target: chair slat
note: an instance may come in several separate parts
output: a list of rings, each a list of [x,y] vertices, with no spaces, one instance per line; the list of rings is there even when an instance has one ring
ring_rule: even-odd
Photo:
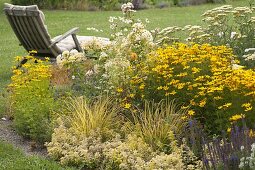
[[[16,29],[16,26],[14,22],[13,21],[13,16],[7,15],[7,18],[15,34],[19,40],[22,45],[24,41],[23,39],[20,35],[19,30]],[[24,48],[26,49],[25,45]]]
[[[15,27],[14,29],[17,31],[18,35],[21,39],[21,43],[26,50],[30,49],[29,48],[29,44],[26,38],[23,34],[19,25],[18,20],[17,22],[17,17],[15,16],[11,16],[11,20],[13,23]]]
[[[28,16],[24,18],[24,23],[30,36],[31,40],[31,41],[33,45],[32,45],[34,49],[38,49],[39,48],[39,44],[37,40],[37,39],[34,38],[34,36],[36,33],[34,29],[32,28],[34,27],[32,23],[30,21],[31,16]]]
[[[21,17],[22,16],[15,16],[16,23],[20,31],[21,35],[22,36],[23,36],[27,45],[29,49],[30,51],[32,47],[32,45],[29,33],[28,34],[25,25],[24,27],[23,21]]]
[[[40,39],[40,42],[39,42],[42,48],[46,49],[49,48],[50,42],[51,41],[46,29],[45,28],[44,24],[43,24],[42,20],[37,17],[32,17],[32,18],[34,25],[35,29],[39,32],[38,33],[36,36],[37,39]]]

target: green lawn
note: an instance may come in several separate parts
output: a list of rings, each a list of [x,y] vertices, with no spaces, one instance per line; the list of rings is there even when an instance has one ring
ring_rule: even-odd
[[[3,170],[61,170],[68,169],[70,170],[75,168],[66,168],[62,167],[54,161],[53,160],[49,160],[36,156],[25,156],[23,152],[22,154],[22,151],[0,140],[0,169]]]
[[[73,27],[80,27],[79,35],[86,35],[109,36],[109,31],[108,20],[109,16],[121,16],[121,11],[106,11],[104,12],[100,11],[96,12],[78,11],[65,11],[61,10],[55,11],[42,10],[45,14],[46,18],[46,22],[49,31],[52,37],[63,33],[67,31]],[[136,14],[137,17],[142,18],[147,18],[151,21],[148,28],[152,29],[157,27],[178,26],[183,26],[189,24],[195,25],[196,24],[201,24],[201,14],[208,9],[218,6],[223,4],[207,4],[207,5],[187,7],[174,7],[166,9],[154,9],[138,11]],[[18,55],[25,55],[26,53],[22,46],[19,46],[19,43],[12,30],[3,13],[3,11],[0,15],[0,28],[1,32],[0,51],[0,60],[1,58],[0,67],[0,115],[4,113],[4,105],[5,101],[3,95],[1,94],[6,86],[10,81],[11,71],[11,67],[13,63],[14,57]],[[235,6],[241,6],[248,5],[248,0],[235,0],[234,2],[230,1],[229,4],[233,4]],[[106,30],[102,33],[97,33],[85,30],[88,27],[93,27]],[[0,0],[0,8],[3,9],[3,3],[11,0]]]

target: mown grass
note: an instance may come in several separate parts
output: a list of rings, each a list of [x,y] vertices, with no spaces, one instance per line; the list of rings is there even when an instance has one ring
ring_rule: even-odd
[[[63,33],[67,31],[73,27],[80,27],[79,35],[85,35],[108,36],[110,32],[108,22],[109,16],[120,16],[122,15],[120,11],[99,11],[95,12],[81,11],[72,11],[56,10],[52,11],[46,10],[42,10],[45,14],[46,18],[46,22],[49,31],[52,37]],[[174,7],[166,9],[158,9],[142,10],[137,12],[136,16],[140,18],[147,18],[151,21],[148,28],[152,29],[157,27],[178,26],[183,26],[189,24],[195,25],[197,24],[201,24],[201,14],[205,11],[215,7],[223,4],[207,4],[201,6],[179,7]],[[0,42],[0,106],[0,117],[4,112],[5,99],[2,94],[6,86],[10,81],[11,71],[11,67],[13,64],[14,57],[18,55],[26,55],[26,52],[22,46],[19,46],[19,43],[6,18],[3,12],[0,15],[0,29],[1,33]],[[248,5],[248,0],[238,0],[230,1],[227,3],[236,6],[241,6]],[[90,32],[85,28],[92,27],[105,30],[103,33]],[[0,9],[3,9],[3,3],[11,0],[0,0]]]
[[[0,140],[0,169],[3,170],[44,170],[42,169],[49,170],[65,170],[63,169],[70,170],[74,170],[74,168],[64,167],[61,166],[54,161],[53,160],[49,160],[36,156],[25,156],[23,152],[20,150],[7,143]]]

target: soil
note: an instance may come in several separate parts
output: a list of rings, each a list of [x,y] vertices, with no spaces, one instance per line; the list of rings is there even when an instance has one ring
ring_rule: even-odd
[[[25,155],[30,156],[34,155],[46,157],[47,156],[47,152],[46,148],[39,148],[34,146],[36,146],[35,143],[29,140],[23,138],[13,129],[11,120],[5,118],[1,118],[0,121],[0,140],[1,140],[13,145],[13,146],[18,148],[22,150],[25,154]]]

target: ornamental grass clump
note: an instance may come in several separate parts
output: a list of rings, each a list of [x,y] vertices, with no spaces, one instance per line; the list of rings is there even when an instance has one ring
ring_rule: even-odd
[[[69,165],[80,166],[86,168],[98,168],[101,166],[100,163],[103,158],[102,152],[106,141],[112,141],[116,135],[116,139],[119,138],[116,132],[118,125],[117,116],[119,112],[118,105],[115,104],[114,101],[107,97],[101,97],[94,101],[88,100],[81,96],[76,98],[71,98],[67,100],[64,108],[59,117],[57,121],[57,126],[54,130],[54,132],[52,135],[52,141],[46,144],[49,154],[53,158],[59,160],[61,164],[65,165]]]
[[[129,133],[133,133],[140,137],[151,147],[155,150],[158,150],[167,153],[171,153],[173,149],[170,145],[177,140],[175,139],[178,138],[182,132],[184,125],[185,127],[186,121],[182,117],[187,116],[187,109],[178,109],[177,104],[173,103],[175,101],[163,100],[158,103],[151,102],[149,101],[145,101],[144,108],[135,113],[133,113],[131,118],[129,122],[132,126],[127,127]]]
[[[13,68],[13,75],[11,78],[11,83],[8,87],[11,93],[10,98],[12,105],[12,110],[14,118],[14,126],[18,133],[25,137],[30,138],[40,143],[42,143],[50,139],[51,130],[51,109],[53,111],[55,102],[53,96],[52,89],[50,85],[51,71],[51,65],[49,65],[47,61],[44,61],[36,59],[31,56],[27,56],[26,59],[28,60],[27,63],[23,64],[21,68]],[[17,57],[16,60],[21,61],[22,57]]]
[[[88,136],[93,133],[98,131],[101,135],[107,137],[107,133],[108,133],[114,129],[117,125],[117,119],[119,111],[120,111],[118,106],[113,100],[108,97],[99,97],[93,101],[87,99],[81,96],[73,99],[72,98],[66,103],[66,107],[64,109],[64,113],[62,113],[62,114],[67,116],[65,120],[70,126],[73,131],[79,135],[83,135]]]

